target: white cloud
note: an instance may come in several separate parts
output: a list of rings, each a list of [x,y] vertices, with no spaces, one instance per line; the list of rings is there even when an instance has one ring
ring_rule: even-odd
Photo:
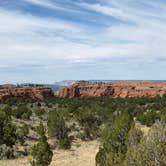
[[[166,17],[165,15],[166,9],[161,2],[151,1],[147,1],[141,0],[137,1],[123,0],[125,1],[117,0],[101,0],[100,3],[94,4],[82,3],[79,5],[86,9],[97,12],[103,15],[110,16],[123,21],[112,25],[112,21],[110,18],[110,26],[106,28],[97,36],[105,45],[106,42],[108,47],[109,45],[110,50],[116,50],[117,55],[124,55],[129,56],[133,55],[133,57],[143,57],[152,58],[166,56],[166,48],[165,50],[166,37],[162,34],[166,34]],[[114,51],[110,53],[114,53]]]
[[[21,0],[23,1],[30,4],[43,7],[46,8],[54,10],[61,10],[67,12],[71,12],[80,13],[80,11],[78,10],[72,9],[72,7],[70,8],[66,8],[62,6],[57,4],[56,1],[46,0]]]
[[[102,58],[116,55],[121,55],[120,48],[117,51],[116,47],[110,47],[110,45],[101,44],[99,40],[100,46],[94,46],[96,39],[95,35],[89,36],[89,30],[84,29],[84,26],[77,25],[70,22],[67,22],[56,19],[43,19],[29,15],[24,14],[16,12],[8,12],[0,9],[0,18],[1,22],[0,33],[0,48],[1,52],[0,59],[0,63],[4,63],[11,65],[16,65],[28,63],[31,64],[49,63],[58,60],[65,60],[71,62],[85,62],[93,60],[97,58]],[[72,41],[73,38],[77,41]],[[93,42],[90,44],[91,40]]]
[[[55,5],[51,2],[47,0],[22,0],[25,2],[35,5],[37,5],[52,9],[61,9],[61,8]]]
[[[77,5],[81,6],[82,6],[82,7],[87,9],[90,10],[101,13],[102,14],[103,14],[117,18],[126,19],[126,17],[124,11],[123,11],[120,9],[107,6],[99,4],[100,3],[95,4],[81,3]]]
[[[66,22],[61,20],[55,19],[43,19],[29,15],[25,15],[21,13],[15,12],[8,12],[4,10],[0,10],[0,20],[1,24],[0,29],[0,48],[1,52],[0,57],[1,62],[0,63],[4,63],[4,61],[7,63],[21,63],[26,61],[28,64],[28,60],[30,63],[37,61],[45,61],[45,60],[49,61],[59,59],[71,58],[76,55],[67,55],[67,49],[65,54],[64,51],[65,48],[70,50],[73,47],[70,41],[76,34],[75,38],[82,39],[81,34],[85,31],[80,27],[70,22]],[[69,45],[67,46],[68,41]]]
[[[98,33],[94,34],[93,27],[87,25],[75,23],[54,18],[51,19],[33,16],[22,13],[4,10],[0,9],[0,66],[5,64],[8,65],[33,64],[46,64],[46,66],[52,65],[59,60],[62,60],[71,63],[85,63],[93,61],[97,59],[117,57],[136,59],[142,58],[146,61],[149,59],[154,59],[160,57],[166,57],[166,47],[165,49],[166,38],[164,34],[166,33],[166,19],[164,14],[166,11],[162,4],[158,3],[159,10],[155,8],[151,8],[147,10],[141,8],[137,5],[130,4],[128,0],[121,1],[119,0],[105,0],[97,4],[89,4],[83,3],[77,4],[81,8],[90,10],[93,14],[94,11],[102,15],[111,16],[109,20],[111,24],[106,27],[98,28],[96,27]],[[41,5],[50,8],[54,7],[50,1],[28,0],[23,0],[37,5]],[[113,24],[111,17],[112,17],[122,20]],[[149,0],[145,5],[152,5]],[[98,22],[101,19],[96,18]],[[134,2],[140,2],[142,0]],[[92,18],[86,18],[90,20]]]

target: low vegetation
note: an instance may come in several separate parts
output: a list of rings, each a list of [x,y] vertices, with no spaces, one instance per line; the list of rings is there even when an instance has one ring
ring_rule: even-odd
[[[43,101],[37,101],[13,98],[5,101],[1,101],[0,106],[0,160],[5,159],[20,158],[26,156],[30,156],[30,162],[32,166],[48,166],[51,162],[54,149],[70,149],[73,143],[78,140],[89,141],[98,140],[100,143],[100,147],[96,156],[96,166],[162,166],[166,165],[166,94],[163,97],[157,96],[153,98],[144,97],[138,98],[124,98],[101,97],[65,98],[55,98]],[[145,134],[140,126],[145,126],[150,130]]]

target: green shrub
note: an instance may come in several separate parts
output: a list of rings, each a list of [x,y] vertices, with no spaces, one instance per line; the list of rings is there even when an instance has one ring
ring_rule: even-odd
[[[30,109],[24,105],[20,106],[16,109],[14,111],[13,109],[13,114],[16,118],[21,119],[25,119],[29,120],[32,114],[32,113],[31,109]]]
[[[5,144],[1,144],[0,147],[0,160],[11,159],[15,156],[13,156],[14,153],[13,148],[8,146]]]
[[[45,112],[45,110],[40,108],[36,108],[38,109],[35,109],[35,112],[36,116],[41,117]]]
[[[143,113],[138,116],[137,119],[142,125],[145,125],[149,127],[153,125],[155,122],[155,121],[160,119],[160,116],[157,112],[153,111],[148,111],[150,112]]]
[[[7,107],[3,108],[3,112],[7,113],[6,114],[6,115],[11,116],[12,114],[12,108],[9,106],[5,106]]]
[[[60,148],[70,148],[71,144],[71,141],[68,135],[69,133],[69,129],[66,124],[64,119],[60,112],[54,111],[52,111],[49,113],[47,125],[48,127],[48,133],[50,137],[55,137],[58,141],[58,145],[59,143]]]
[[[11,120],[12,120],[10,114],[6,113],[6,111],[2,110],[0,110],[0,159],[8,159],[14,157],[14,156],[13,152],[14,154],[13,145],[14,145],[18,142],[18,138],[16,130],[17,129],[15,125],[13,124]]]
[[[158,122],[154,124],[147,135],[148,136],[143,136],[138,144],[132,145],[128,148],[128,151],[126,156],[125,165],[126,166],[130,165],[135,166],[145,166],[143,165],[152,166],[165,166],[166,164],[166,157],[165,159],[166,153],[166,124],[161,122]]]
[[[21,144],[22,145],[23,145],[26,139],[26,137],[29,133],[29,129],[28,125],[24,124],[22,126],[17,129],[17,133],[18,139]]]
[[[11,118],[10,116],[1,110],[0,111],[0,145],[5,144],[8,146],[12,147],[16,142],[17,141],[16,126],[12,123]]]
[[[160,113],[160,118],[162,122],[166,123],[166,109],[164,108]]]
[[[38,129],[39,139],[37,144],[36,144],[32,147],[31,154],[32,158],[30,162],[32,166],[47,166],[51,163],[53,154],[47,141],[47,137],[45,135],[45,131],[44,127],[42,123],[40,123],[39,127],[38,125]]]
[[[70,149],[71,147],[71,139],[69,137],[65,137],[65,138],[59,140],[59,147],[63,149]]]
[[[76,113],[75,117],[81,127],[83,127],[83,129],[85,134],[85,138],[88,139],[92,139],[97,138],[98,134],[99,126],[98,121],[99,123],[97,115],[91,110],[81,109]]]
[[[113,124],[110,128],[107,126],[108,133],[107,137],[106,137],[102,147],[100,149],[96,156],[96,165],[99,166],[110,166],[115,165],[113,166],[118,166],[122,164],[125,158],[125,155],[127,151],[127,143],[128,133],[130,129],[133,124],[133,119],[131,115],[129,113],[125,112],[121,115],[117,116]]]

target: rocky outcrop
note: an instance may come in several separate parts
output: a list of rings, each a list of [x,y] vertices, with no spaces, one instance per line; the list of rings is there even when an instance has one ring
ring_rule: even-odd
[[[74,84],[68,87],[64,87],[61,89],[60,90],[58,96],[61,97],[73,97],[90,96],[101,96],[112,95],[113,93],[113,89],[111,85],[102,85],[96,84],[86,85],[82,85]]]
[[[3,100],[8,99],[13,97],[22,98],[29,98],[38,100],[42,100],[48,98],[55,96],[54,95],[53,91],[49,88],[41,86],[17,86],[9,84],[4,84],[6,85],[1,85],[0,88],[0,100]]]
[[[96,83],[92,84],[90,83],[86,83],[80,84],[82,83],[76,83],[72,85],[67,87],[67,86],[60,89],[58,95],[60,97],[72,97],[91,96],[104,96],[123,97],[121,98],[130,97],[142,97],[144,96],[153,97],[157,95],[159,95],[161,96],[166,93],[166,83],[162,82],[144,81],[114,81],[116,82],[104,83]]]

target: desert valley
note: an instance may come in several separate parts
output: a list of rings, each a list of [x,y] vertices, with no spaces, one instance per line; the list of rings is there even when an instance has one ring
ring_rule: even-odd
[[[166,40],[166,0],[0,0],[0,126],[0,166],[166,166]]]
[[[15,165],[36,166],[56,165],[61,166],[107,166],[118,165],[131,166],[135,164],[139,166],[149,165],[166,165],[165,155],[166,126],[166,114],[165,110],[166,102],[166,82],[144,81],[126,81],[100,82],[78,81],[70,85],[61,87],[58,91],[54,91],[50,88],[43,85],[16,85],[6,84],[0,86],[0,129],[1,133],[0,152],[0,165],[5,166]]]

